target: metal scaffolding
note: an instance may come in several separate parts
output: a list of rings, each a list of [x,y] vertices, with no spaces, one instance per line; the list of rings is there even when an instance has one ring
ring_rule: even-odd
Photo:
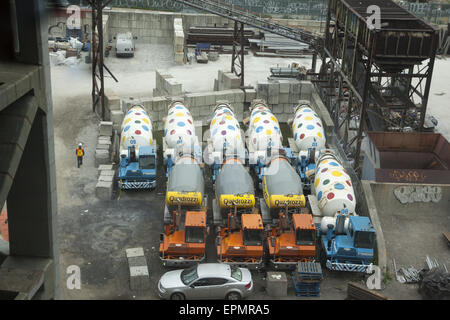
[[[377,0],[329,0],[322,63],[316,86],[329,111],[346,154],[354,161],[355,169],[359,168],[361,144],[365,131],[423,131],[427,104],[436,51],[436,30],[391,1]],[[370,4],[379,6],[381,14],[381,29],[370,28],[367,22],[367,8]]]
[[[232,72],[241,79],[241,84],[240,82],[241,87],[244,87],[244,52],[245,50],[244,45],[245,41],[244,32],[244,24],[242,23],[239,24],[236,20],[235,22],[234,27],[234,34],[232,54],[231,71]]]
[[[92,27],[91,50],[92,76],[92,107],[94,113],[99,108],[101,111],[101,119],[105,120],[105,105],[104,82],[104,69],[111,75],[116,82],[118,81],[104,64],[103,18],[103,9],[113,0],[88,0],[92,8]]]

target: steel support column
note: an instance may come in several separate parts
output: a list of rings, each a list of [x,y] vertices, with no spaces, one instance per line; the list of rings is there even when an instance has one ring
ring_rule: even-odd
[[[234,34],[232,54],[231,68],[231,72],[235,74],[236,76],[240,77],[240,86],[244,88],[244,54],[245,46],[244,27],[244,23],[239,23],[235,20],[234,27]]]

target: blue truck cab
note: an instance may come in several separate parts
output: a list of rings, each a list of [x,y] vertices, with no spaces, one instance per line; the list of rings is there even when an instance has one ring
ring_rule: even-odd
[[[119,185],[119,189],[151,189],[156,187],[156,176],[157,154],[155,146],[143,146],[139,148],[139,154],[136,156],[136,151],[134,146],[129,146],[128,149],[128,155],[124,154],[121,155],[121,161],[118,175]]]
[[[321,234],[322,249],[326,260],[326,267],[331,270],[355,272],[366,272],[373,261],[374,255],[375,231],[368,217],[358,216],[350,216],[339,214],[336,221],[336,226],[328,225],[328,232],[325,234]],[[345,219],[349,219],[348,227],[344,229]]]

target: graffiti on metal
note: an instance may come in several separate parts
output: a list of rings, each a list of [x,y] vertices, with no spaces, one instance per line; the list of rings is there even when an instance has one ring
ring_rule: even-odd
[[[442,197],[442,191],[441,187],[435,186],[401,186],[393,190],[394,194],[399,201],[403,204],[418,202],[432,202],[436,203],[440,201]]]
[[[397,182],[420,183],[424,182],[427,177],[424,173],[423,171],[411,170],[392,170],[389,175],[390,177],[391,178]]]

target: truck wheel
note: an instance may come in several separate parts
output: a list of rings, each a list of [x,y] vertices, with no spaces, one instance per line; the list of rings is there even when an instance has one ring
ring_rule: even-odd
[[[172,300],[185,300],[185,298],[184,294],[180,293],[176,292],[178,293],[173,293],[170,298]]]
[[[241,299],[241,295],[237,292],[232,292],[228,294],[227,293],[226,299],[229,300],[239,300]]]

